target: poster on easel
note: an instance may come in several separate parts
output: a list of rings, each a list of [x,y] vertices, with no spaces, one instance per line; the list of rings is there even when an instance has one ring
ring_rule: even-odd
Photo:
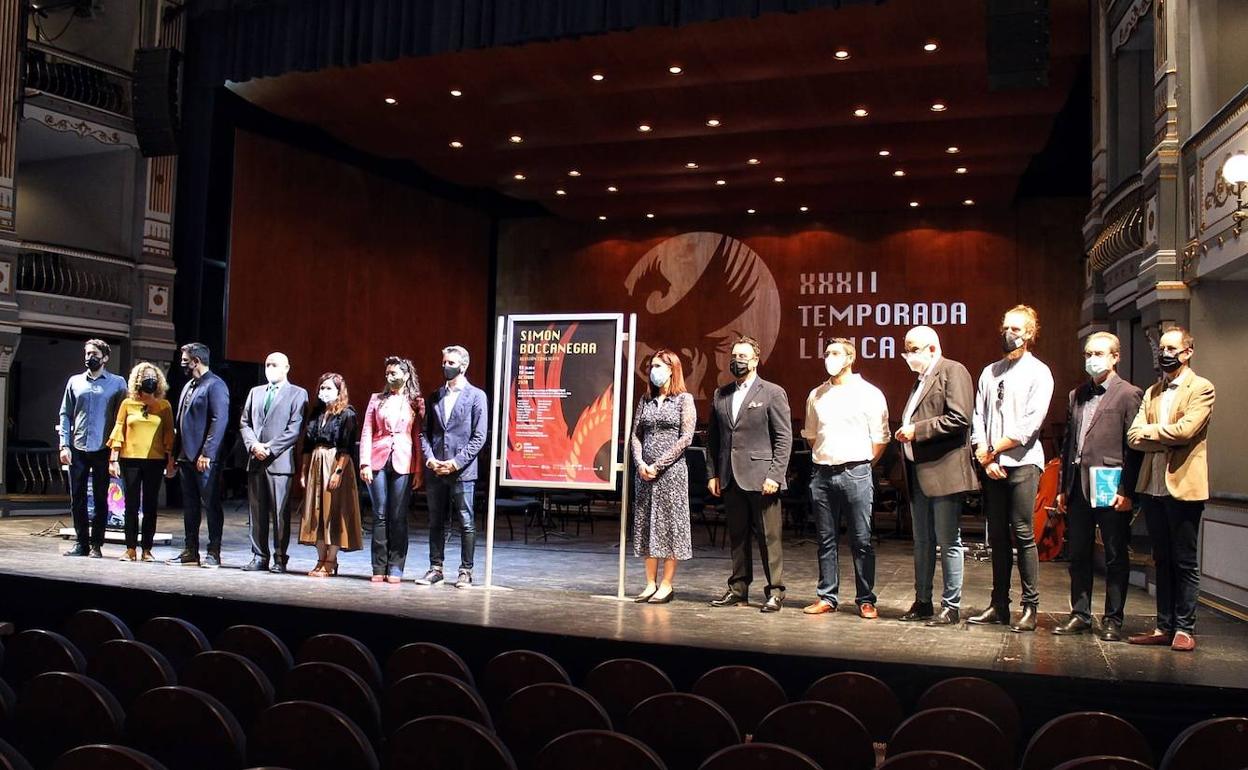
[[[624,318],[623,314],[512,315],[507,320],[502,463],[500,485],[552,489],[605,490],[615,489],[619,458],[621,351]]]

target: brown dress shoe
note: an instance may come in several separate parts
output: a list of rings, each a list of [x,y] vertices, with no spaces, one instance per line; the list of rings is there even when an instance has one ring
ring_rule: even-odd
[[[1196,649],[1196,642],[1192,635],[1185,632],[1177,632],[1174,637],[1170,648],[1175,651],[1192,651]]]
[[[803,608],[803,614],[820,614],[836,612],[838,606],[823,599],[819,599]]]
[[[1169,633],[1163,632],[1159,630],[1132,635],[1128,639],[1128,644],[1141,645],[1151,645],[1155,646],[1170,645],[1173,640],[1173,636]]]
[[[863,604],[859,605],[858,610],[861,617],[865,619],[874,619],[878,618],[878,612],[874,604],[869,602],[864,602]]]

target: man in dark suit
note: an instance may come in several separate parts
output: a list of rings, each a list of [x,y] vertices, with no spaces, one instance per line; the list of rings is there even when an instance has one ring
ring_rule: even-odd
[[[756,376],[761,350],[756,340],[743,336],[732,346],[730,368],[735,381],[716,390],[711,408],[708,435],[709,492],[724,499],[733,566],[726,593],[710,603],[716,607],[746,605],[753,574],[751,538],[757,538],[766,580],[767,599],[760,611],[774,613],[781,609],[785,591],[782,570],[782,512],[778,493],[786,487],[786,473],[792,446],[792,428],[788,396],[781,387]]]
[[[959,525],[964,495],[979,486],[972,464],[971,427],[975,391],[969,371],[960,363],[943,357],[938,334],[928,326],[917,326],[905,336],[903,357],[912,371],[919,375],[903,412],[895,438],[902,443],[914,533],[915,601],[901,620],[910,622],[925,621],[927,626],[944,626],[958,624],[963,580],[963,550]],[[932,599],[937,544],[941,554],[943,586],[940,614],[935,614]]]
[[[443,348],[442,371],[445,383],[430,399],[426,409],[424,429],[421,433],[421,443],[427,467],[434,472],[425,476],[430,525],[430,568],[422,578],[415,580],[420,585],[433,585],[443,581],[443,567],[446,538],[445,530],[446,520],[454,515],[461,523],[461,558],[455,588],[471,587],[475,544],[474,503],[475,483],[478,477],[477,457],[485,445],[489,415],[485,392],[467,382],[466,373],[470,360],[468,350],[458,345]]]
[[[289,362],[285,354],[276,351],[268,356],[265,363],[266,385],[255,386],[249,393],[240,418],[240,433],[247,451],[249,530],[253,558],[243,571],[268,571],[272,558],[272,570],[277,573],[285,572],[288,559],[287,552],[290,536],[289,494],[299,465],[296,449],[301,433],[308,398],[306,390],[288,382]],[[270,524],[273,532],[272,553],[268,543]]]
[[[1070,554],[1071,616],[1052,631],[1058,635],[1083,634],[1093,629],[1091,611],[1092,569],[1095,529],[1101,527],[1106,569],[1106,596],[1100,639],[1107,641],[1120,641],[1129,576],[1128,547],[1135,489],[1144,455],[1128,446],[1128,431],[1138,411],[1143,395],[1142,390],[1116,375],[1120,346],[1119,339],[1113,334],[1100,332],[1090,335],[1084,347],[1085,368],[1090,378],[1070,392],[1056,508],[1066,514]],[[1115,492],[1108,503],[1097,505],[1092,468],[1121,468]]]
[[[183,551],[167,563],[179,566],[200,566],[199,529],[203,513],[207,514],[209,542],[202,567],[219,568],[223,521],[219,476],[224,434],[228,418],[229,394],[226,383],[209,369],[210,349],[201,343],[190,343],[181,347],[181,366],[188,379],[182,390],[177,406],[176,423],[179,448],[175,454],[179,467],[183,500],[185,543]]]

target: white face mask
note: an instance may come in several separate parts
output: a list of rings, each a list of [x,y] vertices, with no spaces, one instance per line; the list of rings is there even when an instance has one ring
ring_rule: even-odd
[[[327,405],[331,404],[337,400],[339,393],[337,388],[332,385],[322,385],[318,391],[318,396],[321,401]]]
[[[265,366],[265,373],[266,379],[269,384],[276,384],[285,381],[286,374],[281,367],[275,366]]]
[[[1085,358],[1085,370],[1087,374],[1094,378],[1100,377],[1110,370],[1110,359],[1106,356],[1090,356]]]
[[[843,372],[847,365],[847,359],[842,356],[829,356],[824,359],[825,365],[825,369],[830,377],[837,377]]]
[[[910,353],[904,353],[903,356],[910,370],[915,373],[921,375],[927,369],[930,364],[931,360],[926,351],[921,350]]]

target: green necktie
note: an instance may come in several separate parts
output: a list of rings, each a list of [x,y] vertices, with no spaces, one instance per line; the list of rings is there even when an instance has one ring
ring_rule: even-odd
[[[277,385],[270,385],[268,388],[262,411],[262,418],[266,417],[272,403],[273,398]]]

